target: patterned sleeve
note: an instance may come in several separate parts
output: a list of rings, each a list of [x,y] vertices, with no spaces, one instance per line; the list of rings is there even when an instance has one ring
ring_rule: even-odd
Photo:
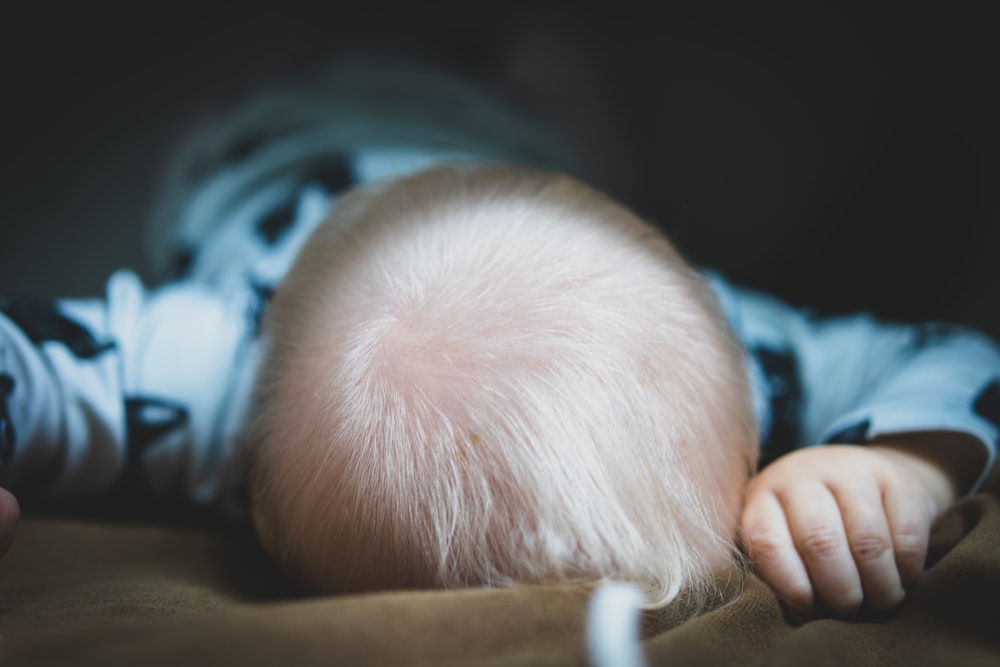
[[[1000,349],[994,341],[975,331],[952,325],[937,323],[906,325],[885,323],[867,315],[816,318],[760,293],[735,289],[715,281],[731,321],[750,354],[751,372],[757,400],[763,445],[762,462],[766,463],[794,448],[825,443],[863,443],[888,434],[938,430],[962,432],[973,437],[983,445],[986,463],[973,489],[980,487],[995,463],[1000,435]]]
[[[237,397],[242,395],[234,383],[247,347],[250,310],[247,303],[219,297],[193,284],[180,283],[148,292],[133,273],[121,272],[111,276],[105,300],[0,300],[0,484],[25,498],[56,502],[74,500],[107,492],[127,476],[127,483],[160,497],[201,505],[217,505],[224,501],[230,480],[225,469]]]

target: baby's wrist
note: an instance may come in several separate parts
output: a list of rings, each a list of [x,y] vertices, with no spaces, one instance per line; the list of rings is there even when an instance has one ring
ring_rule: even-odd
[[[927,431],[890,435],[875,440],[869,446],[904,461],[919,475],[942,509],[959,497],[969,492],[978,478],[985,461],[985,453],[980,443],[973,437],[963,433],[946,431]]]

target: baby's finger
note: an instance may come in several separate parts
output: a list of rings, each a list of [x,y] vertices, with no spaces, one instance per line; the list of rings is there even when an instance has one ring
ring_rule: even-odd
[[[924,566],[928,548],[930,529],[936,511],[932,500],[928,497],[922,502],[915,502],[912,494],[902,493],[898,486],[887,486],[883,492],[885,512],[893,545],[894,556],[902,586],[910,586],[919,578]]]
[[[780,498],[787,517],[795,545],[806,567],[818,598],[831,611],[838,614],[852,614],[860,608],[864,595],[860,576],[849,548],[840,508],[832,492],[824,485],[818,482],[795,485],[781,494]]]
[[[799,611],[811,611],[815,606],[815,596],[808,573],[795,547],[782,506],[777,497],[772,492],[758,492],[749,497],[743,512],[741,523],[742,538],[747,553],[760,575],[782,600]]]
[[[861,579],[865,600],[873,609],[889,609],[899,604],[905,596],[895,556],[893,539],[882,502],[881,490],[875,484],[856,484],[832,489],[839,504],[851,553]]]

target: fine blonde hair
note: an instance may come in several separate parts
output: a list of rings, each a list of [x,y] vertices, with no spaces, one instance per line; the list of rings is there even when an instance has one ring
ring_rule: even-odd
[[[265,322],[265,354],[246,438],[252,513],[263,544],[290,570],[323,591],[580,582],[613,579],[640,584],[651,606],[664,604],[735,557],[734,536],[743,488],[756,461],[756,438],[742,351],[727,327],[710,288],[661,235],[625,208],[568,176],[501,165],[440,167],[358,191],[340,199],[279,287]]]

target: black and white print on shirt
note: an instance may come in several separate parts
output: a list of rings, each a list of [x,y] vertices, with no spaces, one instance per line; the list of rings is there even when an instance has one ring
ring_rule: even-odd
[[[0,312],[22,331],[24,336],[36,347],[48,342],[61,343],[75,358],[86,361],[95,359],[114,348],[115,344],[110,341],[100,341],[84,325],[60,311],[56,302],[42,299],[24,298],[0,299]],[[17,446],[17,432],[10,406],[10,401],[17,385],[15,377],[4,371],[0,376],[0,468],[12,460]]]
[[[914,324],[913,331],[913,337],[912,344],[918,348],[924,348],[933,345],[945,343],[949,339],[963,331],[962,327],[950,323],[934,322]]]
[[[80,323],[61,312],[55,302],[39,299],[18,298],[0,300],[0,311],[19,327],[26,337],[37,346],[49,341],[60,342],[79,359],[93,359],[114,348],[115,344],[110,341],[99,342],[92,333]]]
[[[304,228],[308,230],[315,226],[316,220],[303,220],[302,193],[309,189],[320,192],[330,201],[367,179],[360,173],[356,156],[349,153],[334,153],[312,162],[295,179],[296,186],[286,188],[285,195],[272,202],[254,215],[245,226],[249,234],[241,234],[245,240],[251,242],[242,249],[254,248],[245,257],[265,256],[275,252],[281,253],[279,248],[289,237],[293,237]],[[171,281],[190,277],[192,269],[203,252],[217,253],[226,251],[218,246],[216,241],[203,239],[200,244],[189,239],[173,238],[166,278]],[[254,282],[255,276],[247,276],[248,281]]]
[[[749,352],[756,359],[764,375],[771,418],[769,431],[763,437],[760,467],[765,466],[781,456],[801,446],[802,388],[797,359],[794,352],[789,349],[779,349],[763,346],[755,346]]]
[[[314,183],[320,186],[331,196],[340,196],[360,181],[360,177],[354,170],[352,160],[342,155],[331,155],[330,157],[311,166],[304,180],[306,184]]]
[[[151,495],[152,489],[144,471],[143,462],[154,447],[172,433],[186,427],[189,420],[188,409],[182,404],[162,398],[147,396],[130,396],[125,398],[125,410],[127,441],[127,453],[126,474],[129,489],[139,491],[145,495]],[[179,488],[183,485],[179,481],[174,486]],[[180,497],[180,491],[175,494]]]
[[[15,382],[13,377],[6,373],[0,373],[0,469],[12,459],[16,445],[16,433],[10,412],[9,399],[15,389]]]
[[[64,348],[81,366],[97,363],[117,348],[115,342],[109,339],[101,339],[83,323],[63,311],[57,301],[34,298],[0,298],[0,316],[15,327],[31,347],[38,350],[39,359],[44,358],[43,348],[50,344]],[[32,424],[17,424],[18,419],[48,413],[42,406],[32,406],[32,411],[26,412],[24,402],[34,396],[31,378],[18,375],[26,366],[16,362],[20,354],[15,343],[0,340],[0,434],[0,471],[12,464],[21,447],[32,445],[18,442],[18,436],[35,431]],[[32,488],[42,488],[51,483],[58,473],[60,462],[51,459],[44,465],[35,466],[28,475]],[[19,396],[23,405],[15,407]],[[45,368],[47,364],[40,364],[37,368]],[[22,396],[17,391],[27,391]]]
[[[329,197],[339,196],[358,182],[349,159],[342,155],[333,155],[311,166],[302,180],[302,186],[315,185],[320,186]],[[297,223],[299,204],[298,198],[294,195],[282,203],[261,218],[255,225],[255,231],[268,247],[279,243],[285,235]],[[301,192],[302,187],[294,189],[296,193]]]
[[[976,413],[1000,429],[1000,378],[997,378],[988,384],[977,396],[973,403],[973,408]],[[998,446],[1000,446],[1000,439],[998,439]]]
[[[825,444],[862,444],[868,441],[868,435],[871,428],[871,419],[863,419],[836,432],[827,439]]]

